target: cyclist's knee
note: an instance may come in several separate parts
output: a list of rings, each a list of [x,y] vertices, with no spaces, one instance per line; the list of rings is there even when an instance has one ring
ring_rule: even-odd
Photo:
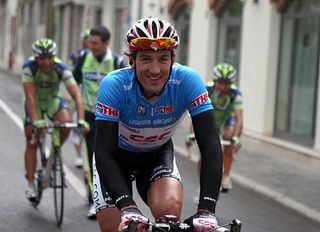
[[[234,127],[232,126],[226,126],[223,131],[223,132],[222,136],[224,140],[231,140],[234,132]]]
[[[176,217],[180,218],[181,214],[183,198],[182,187],[181,183],[177,180],[170,178],[164,178],[159,180],[157,180],[161,182],[155,182],[149,192],[148,203],[154,216],[156,219],[168,214],[178,216]],[[165,202],[165,204],[162,203]]]
[[[71,111],[67,108],[62,108],[62,109],[58,111],[54,117],[54,120],[56,120],[60,122],[60,123],[71,122],[72,122],[72,115]]]
[[[167,214],[171,214],[176,216],[179,217],[182,209],[182,198],[181,198],[179,193],[178,192],[175,194],[165,196],[167,197],[162,198],[162,203],[158,208],[163,211],[161,212],[162,216]],[[163,204],[163,202],[166,202],[166,204]]]

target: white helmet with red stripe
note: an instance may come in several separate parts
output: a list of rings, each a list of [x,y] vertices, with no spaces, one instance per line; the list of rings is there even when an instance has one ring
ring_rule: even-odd
[[[178,34],[175,28],[168,22],[161,20],[157,18],[144,18],[139,20],[131,27],[127,33],[126,40],[128,47],[130,51],[136,51],[150,49],[158,50],[159,49],[168,49],[173,50],[177,48],[180,42]]]

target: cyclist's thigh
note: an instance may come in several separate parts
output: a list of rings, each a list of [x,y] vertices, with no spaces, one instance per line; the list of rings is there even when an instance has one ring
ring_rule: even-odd
[[[93,155],[93,196],[92,196],[95,207],[96,213],[104,209],[115,207],[115,205],[108,193],[106,191],[102,183],[98,172],[96,168],[95,158]]]
[[[151,186],[156,186],[153,188],[163,191],[163,193],[168,192],[170,195],[170,185],[175,186],[181,186],[181,179],[179,171],[177,167],[176,162],[173,151],[173,145],[171,140],[151,154],[153,157],[150,163],[141,170],[139,172],[136,179],[137,187],[139,194],[144,201],[148,204],[148,191]],[[168,189],[162,188],[165,184]],[[162,179],[167,179],[161,181],[157,181]],[[153,196],[156,197],[157,195]]]
[[[22,105],[22,118],[24,126],[24,130],[25,136],[28,141],[30,141],[32,137],[32,122],[30,116],[29,116],[25,100],[24,101]],[[43,118],[43,115],[38,107],[36,109],[38,117]],[[38,135],[37,136],[38,138]]]
[[[26,102],[24,98],[22,105],[21,112],[21,114],[22,120],[25,127],[31,125],[32,123],[32,121],[29,115]],[[39,118],[39,119],[43,118],[43,115],[39,107],[36,106],[36,111],[37,115]]]
[[[234,132],[234,126],[225,126],[223,129],[222,139],[223,138],[225,140],[231,140]]]
[[[116,206],[115,205],[113,201],[105,189],[101,180],[98,172],[96,168],[95,156],[93,156],[93,162],[92,166],[93,176],[93,196],[92,196],[95,207],[96,213],[105,209],[113,208]],[[127,176],[127,182],[129,190],[131,190],[131,178]]]
[[[233,116],[231,116],[226,122],[223,128],[222,135],[223,139],[228,140],[230,140],[232,138],[234,131],[235,120]]]
[[[52,120],[56,120],[60,122],[71,122],[72,120],[72,113],[69,106],[67,101],[64,98],[60,97],[56,97],[49,102],[49,104],[47,112],[48,117]]]

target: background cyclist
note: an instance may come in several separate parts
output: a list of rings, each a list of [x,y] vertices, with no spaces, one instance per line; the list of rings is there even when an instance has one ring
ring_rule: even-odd
[[[232,187],[232,181],[230,175],[235,153],[240,149],[240,137],[242,133],[243,125],[243,119],[242,94],[234,82],[236,77],[236,70],[232,65],[225,63],[220,63],[215,66],[213,70],[213,81],[207,83],[207,88],[210,98],[215,109],[214,110],[217,127],[223,140],[231,141],[231,144],[224,146],[223,155],[224,167],[222,181],[222,191],[229,191]],[[191,146],[191,140],[187,141],[187,146]],[[194,134],[189,135],[189,139],[193,139]],[[202,162],[200,158],[199,163]]]
[[[24,129],[26,140],[26,148],[24,156],[25,160],[26,176],[28,184],[26,192],[26,197],[31,201],[35,200],[36,195],[36,191],[34,183],[34,176],[37,160],[36,155],[38,143],[31,143],[32,127],[43,128],[46,124],[45,113],[49,119],[59,121],[60,123],[73,121],[70,110],[66,104],[59,91],[59,86],[62,81],[65,85],[67,90],[75,102],[79,119],[79,125],[88,128],[87,124],[84,120],[83,105],[80,90],[70,70],[56,56],[56,43],[50,39],[44,38],[35,41],[32,45],[33,56],[28,59],[23,65],[22,72],[22,80],[24,92],[22,115],[23,114]],[[68,135],[69,129],[61,129],[61,141],[64,142]]]
[[[90,132],[85,135],[86,144],[86,150],[83,154],[85,162],[86,177],[85,181],[88,189],[88,198],[90,206],[87,216],[90,219],[96,219],[95,211],[91,196],[93,188],[92,185],[92,159],[94,142],[95,132],[95,115],[94,115],[98,90],[101,81],[106,74],[116,69],[126,67],[127,64],[122,57],[112,51],[109,46],[111,34],[107,28],[103,26],[100,26],[90,29],[88,40],[88,45],[89,49],[85,52],[82,55],[78,60],[74,70],[73,71],[75,78],[81,87],[84,100],[85,119],[90,125]]]
[[[172,140],[172,135],[188,110],[190,113],[203,160],[201,167],[200,182],[200,199],[197,212],[187,220],[198,231],[210,231],[217,226],[215,214],[215,208],[218,197],[222,175],[222,153],[214,118],[213,109],[204,84],[199,74],[194,69],[174,63],[176,58],[175,51],[179,44],[179,37],[176,30],[170,23],[154,18],[146,18],[138,21],[129,29],[126,39],[129,51],[129,59],[132,67],[109,73],[100,84],[97,100],[96,117],[96,133],[94,171],[94,200],[101,231],[117,231],[120,222],[120,229],[128,223],[129,218],[134,217],[143,223],[149,220],[141,213],[132,197],[132,175],[135,178],[138,192],[145,203],[149,206],[153,216],[156,220],[169,214],[180,218],[181,214],[183,198],[183,189],[178,169],[176,165]]]
[[[213,70],[213,82],[209,82],[207,86],[208,92],[214,108],[216,123],[222,137],[225,140],[231,141],[231,145],[224,146],[223,155],[224,167],[222,181],[222,191],[229,191],[232,187],[232,183],[230,174],[235,152],[237,152],[240,148],[240,138],[243,128],[243,119],[242,94],[234,82],[237,74],[235,69],[232,65],[225,63],[220,63],[215,66]]]

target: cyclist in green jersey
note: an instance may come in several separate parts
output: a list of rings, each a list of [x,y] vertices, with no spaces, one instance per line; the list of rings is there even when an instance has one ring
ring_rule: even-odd
[[[231,141],[231,145],[224,145],[223,156],[224,165],[222,181],[222,191],[229,191],[232,187],[232,183],[230,175],[231,170],[235,153],[240,149],[240,137],[242,133],[243,125],[243,119],[242,94],[234,82],[236,75],[236,70],[232,65],[225,63],[220,63],[215,66],[213,72],[213,81],[207,83],[207,89],[214,108],[214,113],[217,127],[222,139],[227,141]],[[190,146],[190,140],[187,140],[187,146]],[[192,133],[188,138],[195,138]]]
[[[84,119],[83,103],[80,90],[70,70],[56,56],[56,44],[52,39],[43,38],[35,41],[32,45],[32,49],[34,56],[30,57],[23,65],[22,72],[22,81],[24,92],[22,115],[23,114],[24,129],[26,140],[26,148],[24,156],[25,160],[26,176],[28,184],[26,192],[26,197],[31,201],[35,200],[36,195],[36,191],[34,183],[34,175],[36,167],[36,154],[38,146],[38,142],[33,142],[32,137],[32,127],[43,128],[46,124],[45,116],[51,120],[58,121],[62,123],[72,121],[72,117],[71,112],[67,105],[65,99],[60,95],[59,86],[62,81],[65,85],[67,90],[75,102],[79,119],[78,124],[82,127],[84,132],[89,130],[89,126]],[[68,136],[69,130],[65,129],[61,129],[61,141],[64,142]]]
[[[81,87],[84,100],[85,119],[90,125],[90,132],[86,134],[85,138],[86,142],[86,152],[82,155],[84,155],[86,175],[85,180],[88,191],[88,200],[91,205],[87,215],[88,219],[96,219],[95,210],[91,195],[93,191],[92,180],[92,160],[94,143],[95,133],[95,115],[96,99],[98,91],[98,88],[102,79],[111,71],[128,66],[127,64],[121,56],[113,52],[109,46],[111,34],[107,28],[103,26],[98,26],[90,30],[88,41],[89,50],[80,57],[73,72],[75,78]]]

